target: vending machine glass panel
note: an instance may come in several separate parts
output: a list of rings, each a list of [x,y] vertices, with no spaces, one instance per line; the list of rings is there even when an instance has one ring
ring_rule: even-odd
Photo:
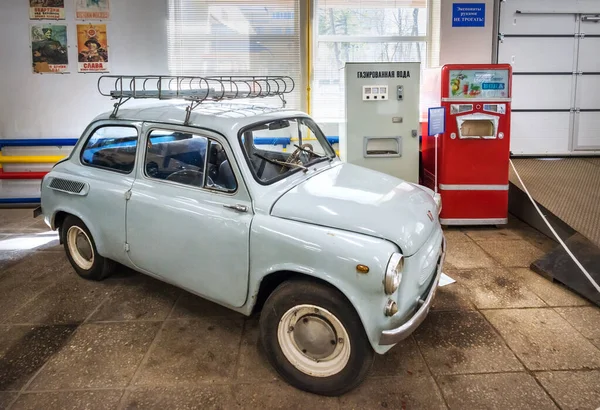
[[[458,70],[450,70],[449,95],[453,98],[466,98],[483,99],[504,98],[509,97],[508,93],[509,83],[509,70]]]

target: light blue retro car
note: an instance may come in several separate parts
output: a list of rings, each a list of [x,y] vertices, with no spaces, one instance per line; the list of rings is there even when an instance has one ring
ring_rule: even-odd
[[[192,111],[181,105],[160,103],[144,108],[132,108],[99,116],[88,126],[69,157],[55,165],[42,182],[41,211],[50,227],[57,230],[74,270],[84,279],[101,280],[120,264],[174,285],[248,316],[260,310],[261,343],[271,364],[287,382],[300,389],[324,395],[339,395],[357,386],[368,374],[375,353],[383,354],[414,331],[428,313],[437,288],[444,258],[445,240],[438,219],[439,205],[429,189],[340,161],[316,123],[303,112],[260,106],[219,102],[205,103]],[[288,150],[272,143],[289,138]]]

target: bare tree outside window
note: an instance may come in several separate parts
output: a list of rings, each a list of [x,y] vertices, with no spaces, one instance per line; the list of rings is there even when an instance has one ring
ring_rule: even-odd
[[[423,0],[423,7],[396,7],[396,1],[365,2],[349,0],[345,2],[317,0],[317,9],[316,46],[314,59],[313,104],[315,117],[331,119],[343,118],[344,85],[343,68],[346,62],[410,62],[419,61],[425,63],[426,51],[427,9]]]

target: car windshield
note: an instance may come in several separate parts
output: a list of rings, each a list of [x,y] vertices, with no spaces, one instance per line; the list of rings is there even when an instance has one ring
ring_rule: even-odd
[[[258,124],[245,129],[240,134],[240,143],[253,173],[260,182],[268,184],[283,178],[293,172],[306,171],[308,166],[321,161],[329,161],[335,157],[335,152],[323,134],[313,121],[307,118],[286,118]]]

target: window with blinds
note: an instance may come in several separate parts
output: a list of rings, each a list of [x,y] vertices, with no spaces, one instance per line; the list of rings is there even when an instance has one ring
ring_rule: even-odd
[[[433,44],[439,51],[439,43],[433,43],[428,23],[432,17],[439,21],[439,15],[433,15],[428,7],[428,0],[315,0],[314,23],[314,42],[312,84],[312,114],[319,121],[338,121],[344,119],[344,66],[346,62],[421,62],[424,68],[430,63],[438,64],[435,60],[435,51],[428,54],[428,45]]]
[[[287,108],[301,108],[301,65],[299,0],[236,1],[232,0],[168,0],[169,9],[168,30],[168,62],[171,75],[288,75],[294,79],[296,86],[293,92],[286,96]],[[279,98],[265,99],[260,101],[266,103],[279,103]]]

